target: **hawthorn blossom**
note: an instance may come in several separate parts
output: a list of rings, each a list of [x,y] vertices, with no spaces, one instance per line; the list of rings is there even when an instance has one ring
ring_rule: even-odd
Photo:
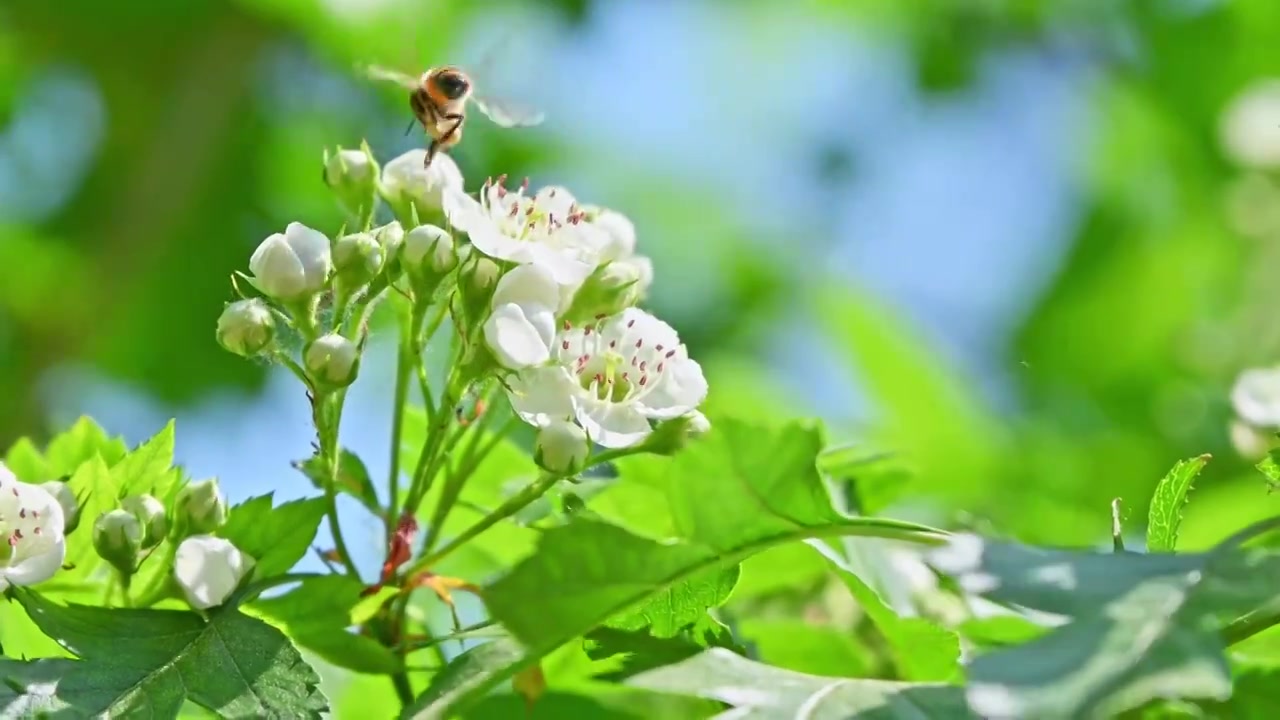
[[[251,256],[249,267],[259,288],[270,297],[286,302],[307,298],[323,290],[333,269],[330,240],[323,234],[296,221],[287,225],[284,233],[275,233],[264,240]]]
[[[401,222],[408,222],[415,213],[420,220],[425,220],[429,214],[441,210],[448,195],[453,192],[461,192],[463,187],[463,177],[455,162],[446,154],[442,153],[436,156],[429,167],[423,167],[427,150],[420,148],[408,151],[388,162],[382,170],[379,186],[379,191]]]
[[[531,196],[526,194],[527,184],[513,190],[507,190],[504,176],[492,183],[486,182],[477,200],[461,191],[447,192],[444,199],[444,212],[453,226],[466,232],[473,246],[487,256],[520,264],[535,264],[547,270],[560,286],[570,287],[580,285],[600,264],[603,253],[611,242],[607,232],[585,220],[586,216],[570,192],[562,187],[548,187]]]
[[[673,327],[642,310],[631,308],[595,324],[581,327],[565,326],[555,339],[551,363],[522,369],[510,383],[512,406],[525,422],[541,427],[569,417],[578,422],[593,442],[609,448],[629,447],[643,441],[651,432],[650,421],[670,420],[694,411],[707,395],[707,384],[700,365],[690,358]]]
[[[0,462],[0,592],[11,585],[24,586],[36,584],[52,577],[62,566],[66,552],[63,509],[57,498],[42,487],[20,481]]]
[[[560,300],[559,287],[547,269],[537,265],[522,265],[511,270],[498,281],[492,300],[492,312],[483,329],[486,342],[499,362],[505,367],[516,370],[543,363],[550,359],[552,345],[556,337],[555,313]]]
[[[175,555],[174,576],[189,604],[195,609],[207,609],[221,605],[234,591],[244,577],[255,566],[255,559],[240,550],[228,540],[210,535],[193,535],[180,543]]]

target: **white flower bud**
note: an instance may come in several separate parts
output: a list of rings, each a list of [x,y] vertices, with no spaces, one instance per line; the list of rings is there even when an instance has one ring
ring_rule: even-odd
[[[67,483],[63,481],[48,481],[39,486],[55,498],[62,509],[64,521],[64,533],[69,534],[77,528],[81,517],[81,509],[79,501]]]
[[[333,248],[333,260],[336,276],[345,288],[355,289],[365,286],[377,275],[382,266],[384,258],[384,246],[370,233],[354,233],[339,238]]]
[[[99,556],[111,564],[124,575],[131,575],[135,572],[139,553],[143,542],[144,530],[138,518],[132,513],[122,509],[117,509],[102,514],[95,520],[92,541],[95,549]]]
[[[386,258],[391,258],[395,257],[403,243],[405,232],[400,222],[394,221],[373,229],[372,233],[382,247]]]
[[[227,305],[218,319],[216,337],[219,343],[224,349],[244,357],[252,357],[259,354],[271,344],[275,336],[275,321],[270,310],[262,300],[255,298],[237,301]]]
[[[500,269],[496,263],[488,258],[479,257],[469,265],[465,274],[468,292],[478,295],[487,294],[494,288],[500,273]]]
[[[590,443],[584,430],[574,423],[562,420],[555,420],[540,429],[535,440],[535,461],[541,467],[551,472],[568,475],[578,472],[584,466],[590,450]]]
[[[209,535],[194,535],[182,541],[176,552],[174,571],[175,578],[189,604],[194,608],[202,610],[218,606],[225,602],[255,565],[254,559],[237,548],[229,540]]]
[[[307,346],[304,352],[304,365],[313,379],[332,387],[343,387],[352,383],[355,379],[358,371],[359,349],[355,343],[339,334],[331,333],[318,338]]]
[[[625,261],[614,261],[594,271],[574,294],[570,307],[564,315],[565,319],[574,324],[591,321],[596,318],[610,316],[636,304],[640,298],[640,272],[636,265]]]
[[[688,423],[685,430],[692,439],[704,435],[711,430],[711,424],[708,418],[700,411],[694,410],[687,415]]]
[[[366,143],[360,150],[345,150],[340,148],[331,154],[327,148],[324,152],[324,180],[347,211],[360,217],[367,217],[371,215],[378,196],[377,192],[379,168]]]
[[[413,149],[388,162],[381,173],[380,192],[402,224],[412,225],[415,217],[421,223],[443,215],[443,194],[449,189],[463,190],[463,179],[461,173],[454,161],[446,154],[437,154],[428,168],[424,168],[426,149]]]
[[[429,270],[437,274],[445,273],[451,270],[457,265],[458,257],[454,241],[451,235],[442,228],[432,225],[420,225],[405,235],[401,258],[406,268]]]
[[[177,537],[199,534],[210,533],[218,529],[226,522],[227,512],[226,499],[222,496],[216,479],[208,479],[189,483],[180,489],[174,501],[174,520],[177,526]]]
[[[156,498],[148,494],[125,497],[121,502],[121,509],[131,513],[140,521],[143,530],[142,549],[147,550],[159,545],[165,538],[168,532],[169,526],[164,505]]]
[[[265,294],[282,302],[291,302],[305,299],[325,289],[332,267],[330,243],[326,235],[294,221],[288,225],[284,233],[273,234],[261,243],[250,259],[249,266],[257,286]]]
[[[66,552],[63,511],[58,499],[43,487],[21,482],[0,462],[0,593],[10,585],[27,586],[39,583],[50,578],[61,568]]]

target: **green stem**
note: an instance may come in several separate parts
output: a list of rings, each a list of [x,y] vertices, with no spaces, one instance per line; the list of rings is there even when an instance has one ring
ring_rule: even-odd
[[[388,510],[385,522],[387,543],[391,542],[399,518],[398,509],[400,491],[400,458],[404,416],[408,397],[410,375],[419,353],[415,349],[424,315],[416,306],[411,312],[411,318],[406,334],[402,334],[398,357],[393,402],[393,417],[390,447],[390,466]]]
[[[403,707],[408,707],[414,700],[412,686],[409,679],[407,670],[405,670],[391,674],[391,679],[399,700]]]
[[[519,421],[519,417],[510,417],[498,431],[490,435],[483,447],[478,447],[484,435],[481,428],[476,428],[471,442],[457,471],[449,475],[443,488],[440,499],[435,508],[429,524],[423,547],[424,554],[431,552],[440,538],[440,534],[452,510],[455,506],[467,481],[489,455]]]
[[[1276,598],[1257,609],[1239,618],[1228,625],[1222,633],[1225,646],[1230,646],[1241,642],[1280,623],[1280,598]]]
[[[339,469],[338,437],[345,390],[339,390],[332,394],[322,393],[316,395],[314,401],[314,420],[319,436],[322,456],[328,464],[328,480],[325,484],[326,513],[328,518],[328,523],[340,561],[349,575],[359,581],[360,576],[347,548],[341,529],[337,508],[337,488]],[[327,412],[330,401],[332,397],[332,412]]]

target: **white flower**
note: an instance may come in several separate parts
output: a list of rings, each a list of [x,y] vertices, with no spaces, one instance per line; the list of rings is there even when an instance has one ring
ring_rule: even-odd
[[[357,373],[359,356],[359,348],[354,342],[337,333],[330,333],[318,338],[307,346],[304,352],[304,364],[311,375],[322,382],[336,386],[345,386],[354,381]]]
[[[1237,416],[1252,426],[1259,428],[1280,428],[1280,367],[1248,369],[1239,375],[1231,392],[1231,401]]]
[[[194,535],[182,541],[177,550],[174,569],[175,577],[189,604],[195,609],[207,609],[221,605],[234,591],[241,580],[255,565],[254,559],[238,549],[229,540],[209,535]]]
[[[216,338],[222,347],[233,353],[246,357],[253,357],[265,349],[273,340],[275,333],[274,319],[269,308],[261,299],[253,298],[233,302],[225,307],[217,322]]]
[[[486,183],[480,192],[478,201],[461,191],[447,193],[445,197],[445,213],[451,224],[467,233],[473,246],[490,257],[522,264],[535,264],[545,268],[561,286],[574,286],[582,283],[601,261],[601,254],[610,242],[604,231],[585,220],[585,212],[580,209],[571,193],[560,187],[546,187],[533,196],[526,195],[524,186],[509,192],[500,177],[495,184]]]
[[[552,472],[567,474],[574,473],[582,468],[589,454],[590,444],[586,434],[582,428],[572,422],[558,419],[539,429],[535,442],[535,458],[539,465]]]
[[[1280,79],[1267,79],[1248,87],[1235,98],[1223,112],[1220,122],[1220,137],[1226,153],[1242,166],[1260,168],[1280,167]]]
[[[543,267],[536,265],[522,265],[511,270],[498,281],[492,300],[492,313],[483,327],[485,340],[499,362],[505,367],[516,370],[544,363],[551,358],[551,348],[556,336],[555,313],[560,297],[560,289],[551,274]]]
[[[630,219],[618,212],[601,208],[591,221],[593,225],[605,232],[609,241],[602,254],[602,260],[607,261],[619,260],[631,257],[635,253],[636,239],[636,233],[634,225]]]
[[[419,218],[443,210],[445,195],[451,191],[461,192],[463,188],[463,177],[455,162],[445,153],[436,154],[429,168],[424,168],[426,150],[419,148],[407,152],[388,162],[382,171],[380,192],[402,222],[408,222],[413,214],[410,207],[415,207]]]
[[[630,308],[593,326],[563,328],[553,344],[553,364],[522,369],[511,382],[512,404],[524,421],[541,427],[565,417],[574,417],[594,442],[609,448],[627,447],[643,441],[651,432],[650,420],[669,420],[694,411],[707,395],[707,384],[700,365],[689,357],[673,327],[638,308]]]
[[[322,233],[297,222],[288,224],[284,233],[273,234],[261,243],[250,259],[249,266],[258,287],[266,294],[278,300],[286,302],[305,298],[324,289],[332,269],[330,240]]]
[[[56,497],[40,486],[21,482],[0,462],[0,592],[10,585],[27,586],[47,580],[61,568],[66,552],[63,509]]]

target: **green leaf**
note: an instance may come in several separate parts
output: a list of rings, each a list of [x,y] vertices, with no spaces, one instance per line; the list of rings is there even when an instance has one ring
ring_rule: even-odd
[[[519,643],[509,639],[500,639],[473,647],[456,657],[435,676],[426,690],[411,704],[405,707],[401,717],[405,720],[432,720],[451,717],[451,711],[465,707],[465,703],[480,695],[500,682],[511,677],[524,667],[532,664],[533,660]]]
[[[140,445],[111,467],[111,477],[119,496],[149,493],[159,498],[167,498],[173,484],[173,478],[166,478],[172,466],[174,453],[175,427],[174,421],[170,420],[160,432]]]
[[[1177,543],[1178,528],[1182,518],[1182,512],[1194,480],[1212,456],[1206,454],[1198,457],[1180,461],[1166,474],[1157,487],[1150,505],[1147,535],[1147,548],[1149,552],[1173,552]]]
[[[1048,629],[1025,618],[1015,615],[1000,615],[996,616],[968,619],[958,625],[956,629],[959,635],[970,642],[983,647],[991,647],[1016,645],[1031,641],[1044,635]]]
[[[16,593],[19,600],[44,632],[81,658],[77,660],[44,660],[0,665],[16,703],[36,703],[51,711],[63,711],[76,717],[104,714],[117,718],[142,714],[152,717],[176,717],[185,698],[225,717],[318,717],[328,706],[318,687],[319,679],[281,632],[230,607],[212,612],[207,623],[196,613],[161,610],[109,609],[79,605],[59,606],[30,591]]]
[[[260,617],[278,627],[298,645],[315,653],[333,665],[364,673],[389,674],[400,670],[401,664],[396,654],[372,638],[350,632],[348,628],[354,625],[351,612],[361,599],[362,584],[345,574],[306,578],[295,588],[281,596],[258,600],[243,608],[248,614]]]
[[[846,629],[814,624],[798,617],[780,618],[746,618],[739,622],[737,629],[743,641],[756,650],[753,658],[783,669],[812,674],[857,677],[872,675],[876,669],[876,659],[870,649],[861,644],[853,633]]]
[[[682,660],[697,654],[710,647],[723,647],[740,653],[745,651],[734,639],[728,628],[705,613],[701,617],[674,633],[659,637],[648,628],[625,630],[608,627],[597,628],[584,637],[584,650],[592,661],[613,660],[610,670],[595,675],[602,680],[617,681],[643,671]]]
[[[833,508],[814,464],[822,439],[812,424],[793,423],[774,430],[724,420],[704,438],[673,458],[664,486],[681,541],[660,543],[608,524],[580,518],[543,532],[535,553],[489,587],[483,596],[491,612],[515,637],[540,652],[546,652],[614,617],[629,612],[655,596],[675,592],[686,598],[695,596],[686,583],[705,583],[710,573],[777,545],[819,535],[862,535],[931,542],[937,537],[931,529],[905,522],[843,516]],[[668,627],[688,623],[675,620]]]
[[[264,578],[288,572],[306,553],[326,512],[327,504],[324,498],[314,498],[291,501],[272,509],[273,493],[251,498],[230,510],[226,524],[218,530],[217,535],[231,541],[237,548],[256,559],[255,571],[257,577]]]
[[[51,439],[46,449],[45,455],[49,465],[49,471],[53,477],[60,477],[74,473],[81,464],[99,455],[109,467],[117,463],[127,454],[127,447],[122,439],[109,437],[97,423],[87,416],[81,416],[70,428]]]
[[[841,557],[822,541],[810,541],[811,547],[828,560],[838,576],[870,620],[889,644],[900,676],[905,680],[951,682],[961,679],[959,638],[954,634],[923,618],[901,618],[879,596],[873,589],[852,571]]]
[[[356,454],[344,448],[340,451],[336,490],[354,497],[367,509],[376,516],[381,517],[383,510],[366,466]],[[321,456],[316,455],[302,461],[297,461],[292,464],[309,479],[317,489],[323,490],[329,483],[329,472]]]
[[[613,617],[605,623],[607,627],[632,632],[646,627],[650,634],[658,638],[673,637],[704,617],[708,608],[718,607],[723,604],[733,590],[739,576],[739,569],[737,564],[729,567],[713,569],[648,598],[643,604],[626,614]]]
[[[960,687],[938,684],[910,683],[810,675],[773,667],[749,660],[723,649],[712,649],[690,659],[632,677],[626,684],[652,690],[719,700],[735,707],[732,718],[780,720],[784,718],[862,718],[889,720],[899,718],[975,718],[966,708],[964,695]]]
[[[5,466],[21,481],[31,483],[43,482],[54,478],[47,462],[43,455],[30,439],[24,437],[19,439],[10,447],[5,456],[4,461]]]
[[[1225,620],[1252,611],[1275,596],[1280,583],[1280,555],[1269,549],[1240,550],[1238,538],[1206,554],[1153,554],[1073,552],[1024,547],[961,536],[930,560],[938,569],[956,578],[961,587],[996,601],[1067,616],[1072,621],[1029,642],[979,656],[970,664],[968,698],[973,710],[981,715],[1003,717],[1113,716],[1157,698],[1225,699],[1232,691],[1220,630]],[[1246,532],[1269,527],[1265,522]]]

